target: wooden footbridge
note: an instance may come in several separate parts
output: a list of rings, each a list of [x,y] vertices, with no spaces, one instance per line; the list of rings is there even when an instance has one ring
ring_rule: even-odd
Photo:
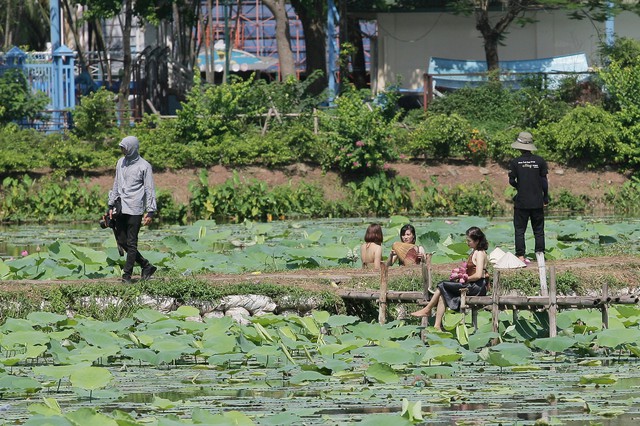
[[[493,331],[498,332],[498,319],[500,311],[512,310],[515,322],[519,310],[546,310],[549,318],[549,338],[557,334],[556,320],[558,309],[599,309],[602,314],[602,328],[608,328],[608,312],[610,304],[638,304],[640,298],[638,294],[622,295],[610,295],[608,285],[604,283],[600,296],[563,296],[557,294],[556,285],[556,272],[553,265],[549,268],[549,286],[547,295],[524,296],[502,295],[500,283],[500,269],[494,270],[492,283],[491,294],[486,296],[467,296],[464,291],[461,299],[461,312],[465,315],[470,312],[472,316],[472,324],[477,329],[477,314],[479,310],[491,310]],[[388,291],[388,265],[381,265],[380,280],[380,291],[373,291],[340,290],[337,294],[346,299],[378,300],[379,306],[379,323],[385,323],[387,315],[387,309],[389,302],[395,302],[416,303],[424,305],[429,302],[433,289],[431,260],[429,256],[422,266],[423,291]],[[428,317],[422,319],[422,326],[427,326]]]

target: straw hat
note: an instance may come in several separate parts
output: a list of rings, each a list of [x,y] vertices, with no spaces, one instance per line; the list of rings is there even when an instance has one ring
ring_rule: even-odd
[[[527,132],[520,132],[515,142],[511,143],[511,147],[516,149],[530,151],[536,151],[537,149],[533,143],[533,138],[531,133]]]
[[[392,246],[392,250],[396,253],[399,259],[402,264],[416,264],[419,262],[418,253],[415,245],[410,243],[399,242],[395,242]]]

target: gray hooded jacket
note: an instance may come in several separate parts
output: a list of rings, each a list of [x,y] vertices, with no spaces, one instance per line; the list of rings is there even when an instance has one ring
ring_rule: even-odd
[[[157,209],[155,193],[155,188],[151,165],[139,155],[139,140],[133,136],[127,136],[120,142],[119,146],[124,148],[126,153],[125,156],[119,159],[116,166],[116,173],[112,190],[109,194],[108,206],[113,206],[117,198],[121,197],[122,213],[132,215],[143,215],[145,210],[152,215]]]

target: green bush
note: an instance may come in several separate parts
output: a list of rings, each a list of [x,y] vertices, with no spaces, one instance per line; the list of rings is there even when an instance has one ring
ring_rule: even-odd
[[[640,178],[634,175],[630,180],[624,183],[622,187],[618,188],[611,188],[605,196],[605,201],[613,206],[615,212],[621,214],[637,213],[640,212]]]
[[[562,189],[556,193],[552,192],[550,195],[550,208],[553,210],[569,211],[575,213],[582,213],[586,211],[590,200],[588,196],[583,194],[577,195],[572,193],[566,189]]]
[[[223,135],[229,134],[241,135],[251,121],[256,119],[261,114],[266,113],[268,109],[263,102],[257,102],[253,94],[254,87],[253,78],[245,81],[238,78],[233,78],[229,84],[217,85],[198,85],[189,92],[186,100],[179,111],[175,128],[177,140],[185,144],[199,142],[206,146],[217,144]]]
[[[86,182],[78,179],[61,180],[54,177],[35,180],[25,175],[19,179],[8,177],[3,180],[0,191],[3,195],[0,200],[0,221],[13,221],[18,222],[30,220],[44,220],[48,221],[63,220],[95,220],[107,209],[107,199],[104,193],[97,187],[88,188]]]
[[[557,123],[551,123],[539,129],[536,141],[550,152],[553,158],[566,164],[582,165],[591,169],[612,163],[620,141],[621,129],[615,116],[598,107],[588,105],[584,107],[577,107],[570,112]]]
[[[497,131],[487,136],[487,141],[488,149],[490,158],[497,162],[506,164],[511,159],[519,155],[517,150],[511,148],[511,144],[516,140],[519,130],[515,129],[511,129],[507,130]]]
[[[443,159],[453,155],[459,155],[464,153],[471,135],[471,127],[468,121],[454,112],[452,115],[438,114],[428,115],[425,121],[419,124],[410,136],[410,146],[411,152],[415,155],[423,156],[427,158],[432,157],[439,159]]]
[[[411,194],[413,187],[409,179],[405,178],[390,177],[383,173],[368,176],[362,180],[355,182],[350,182],[346,185],[351,189],[353,195],[349,198],[354,202],[352,203],[358,215],[364,215],[373,214],[379,216],[389,216],[404,213],[410,211],[412,207]]]
[[[391,128],[397,119],[397,115],[389,119],[385,106],[368,102],[369,92],[349,89],[336,99],[336,108],[321,112],[320,117],[321,127],[323,131],[322,137],[326,150],[319,160],[324,169],[335,169],[344,173],[353,172],[363,174],[374,174],[384,169],[386,163],[397,158],[391,142]]]
[[[161,119],[156,115],[145,115],[140,123],[138,123],[132,133],[139,138],[140,144],[140,154],[153,166],[154,170],[171,169],[179,169],[185,167],[194,166],[190,148],[185,141],[180,141],[177,137],[177,120],[173,119]]]
[[[185,224],[187,221],[187,206],[183,204],[180,204],[175,201],[171,192],[166,190],[159,190],[157,193],[157,199],[158,217],[160,221],[170,224]]]
[[[117,123],[116,108],[116,95],[108,91],[104,88],[100,88],[99,90],[88,95],[82,97],[79,104],[75,108],[73,115],[74,126],[73,131],[78,137],[95,143],[99,143],[103,142],[107,145],[119,139],[121,136]]]
[[[45,134],[31,129],[25,130],[21,130],[14,122],[0,127],[0,173],[21,172],[26,172],[44,167],[47,165],[46,159],[41,146],[44,145],[47,138]]]
[[[640,62],[637,59],[635,63],[629,64],[622,62],[614,61],[605,68],[602,69],[599,75],[603,82],[606,90],[610,97],[611,110],[619,110],[631,107],[640,108]]]
[[[520,101],[514,96],[514,92],[502,86],[500,82],[494,81],[478,87],[466,87],[450,93],[443,97],[436,98],[429,107],[429,113],[449,115],[456,114],[466,119],[473,128],[488,130],[489,134],[494,131],[511,127],[521,122],[521,110]]]
[[[302,184],[297,186],[291,185],[281,185],[269,190],[265,182],[254,180],[244,181],[236,174],[221,185],[209,186],[206,169],[200,172],[199,182],[191,184],[190,188],[192,196],[189,202],[190,219],[220,219],[224,221],[230,220],[237,222],[246,219],[260,220],[264,221],[270,219],[296,215],[317,217],[322,216],[345,215],[347,211],[342,204],[325,202],[322,190],[314,186]]]
[[[24,120],[30,121],[39,117],[49,102],[48,96],[44,93],[40,91],[33,93],[25,75],[20,69],[14,68],[10,68],[0,75],[0,124],[6,124],[12,122],[18,122]]]
[[[505,209],[495,197],[491,188],[486,182],[481,182],[471,185],[458,185],[451,188],[443,187],[439,185],[436,178],[432,177],[432,186],[423,187],[423,193],[418,199],[415,206],[415,210],[421,214],[430,216],[461,215],[494,216],[502,214]]]
[[[48,153],[46,157],[48,164],[52,169],[63,172],[63,174],[70,172],[79,172],[107,166],[114,166],[120,153],[117,149],[115,142],[110,150],[96,150],[94,143],[79,140],[74,134],[52,134],[48,139]]]

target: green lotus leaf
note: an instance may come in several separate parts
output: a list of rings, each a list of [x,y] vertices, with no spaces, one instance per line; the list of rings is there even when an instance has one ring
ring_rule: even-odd
[[[168,399],[161,398],[155,395],[154,396],[152,403],[151,401],[151,406],[155,409],[164,411],[175,407],[179,405],[178,404]]]
[[[360,318],[356,316],[336,315],[331,315],[325,322],[331,327],[342,327],[346,325],[354,324],[360,321]]]
[[[35,330],[29,331],[18,331],[5,335],[2,339],[2,346],[8,349],[16,349],[23,346],[30,345],[47,345],[50,341],[50,336],[41,331]]]
[[[302,384],[306,382],[323,381],[324,382],[328,380],[327,376],[316,371],[303,371],[290,378],[290,382],[297,385]]]
[[[109,417],[101,413],[97,413],[94,409],[88,408],[81,408],[77,410],[69,413],[65,416],[73,422],[78,425],[105,426],[119,426],[115,419]]]
[[[30,331],[34,331],[33,327],[34,323],[31,320],[23,319],[7,318],[4,323],[0,328],[4,332]]]
[[[27,319],[33,323],[42,326],[61,323],[68,320],[68,317],[65,315],[57,314],[50,312],[44,312],[40,311],[38,312],[32,312],[27,315]]]
[[[19,392],[34,393],[40,390],[43,386],[39,382],[33,379],[28,377],[9,375],[5,375],[0,377],[0,390],[8,392]]]
[[[391,426],[389,425],[398,426],[411,426],[415,424],[408,419],[401,417],[397,415],[385,414],[374,414],[372,415],[368,415],[362,418],[362,420],[358,423],[358,426]]]
[[[57,416],[48,416],[36,415],[25,422],[23,426],[44,426],[42,425],[51,426],[75,426],[78,424],[72,422],[65,417]]]
[[[150,349],[123,349],[121,352],[123,356],[127,357],[133,360],[144,362],[153,365],[158,365],[159,363],[158,356],[156,352]]]
[[[84,247],[74,246],[72,250],[73,255],[85,265],[102,265],[106,264],[107,257],[104,252],[94,250],[90,248]]]
[[[382,363],[374,363],[367,368],[366,373],[367,377],[371,377],[378,382],[387,384],[392,383],[397,383],[400,379],[398,375],[388,364]]]
[[[48,377],[56,379],[62,379],[70,376],[73,371],[77,369],[90,366],[89,362],[84,364],[82,364],[59,366],[41,366],[35,367],[33,371],[35,375]]]
[[[612,384],[617,382],[617,378],[610,374],[606,374],[602,375],[585,375],[580,377],[580,384],[595,384],[599,385]]]
[[[75,387],[87,390],[96,390],[107,386],[113,378],[111,373],[107,368],[90,366],[88,367],[83,367],[77,368],[71,373],[70,378],[71,384]]]
[[[206,354],[210,356],[211,355],[220,355],[235,352],[238,342],[235,336],[229,336],[225,334],[218,335],[207,335],[205,338],[203,335],[202,343],[204,348],[207,349]]]
[[[292,413],[278,413],[278,414],[266,416],[260,419],[260,425],[265,426],[292,426],[304,424],[303,418],[296,414]]]
[[[170,317],[180,319],[184,319],[188,317],[199,317],[200,313],[199,309],[191,306],[181,306],[174,311],[170,312]]]
[[[598,332],[595,341],[599,346],[606,347],[614,349],[623,344],[632,344],[640,341],[640,330],[636,329],[609,329]]]
[[[43,400],[44,403],[38,403],[30,404],[28,407],[29,412],[33,414],[41,414],[47,416],[61,415],[62,411],[57,401],[52,398],[48,398],[44,397]]]
[[[162,239],[162,244],[169,249],[178,256],[182,257],[187,254],[195,251],[183,236],[173,236],[169,236]]]
[[[423,356],[423,362],[428,362],[432,360],[443,363],[448,363],[459,360],[463,355],[454,349],[441,346],[430,346],[426,351]]]
[[[134,318],[142,322],[150,323],[154,323],[160,321],[166,320],[167,316],[157,311],[145,308],[139,310],[134,313]]]
[[[408,401],[405,397],[402,401],[402,406],[401,415],[406,418],[413,422],[419,421],[423,420],[422,411],[421,401]]]
[[[576,339],[572,337],[566,336],[557,336],[549,338],[540,338],[533,341],[532,345],[546,351],[553,352],[563,352],[569,348],[576,344]]]

